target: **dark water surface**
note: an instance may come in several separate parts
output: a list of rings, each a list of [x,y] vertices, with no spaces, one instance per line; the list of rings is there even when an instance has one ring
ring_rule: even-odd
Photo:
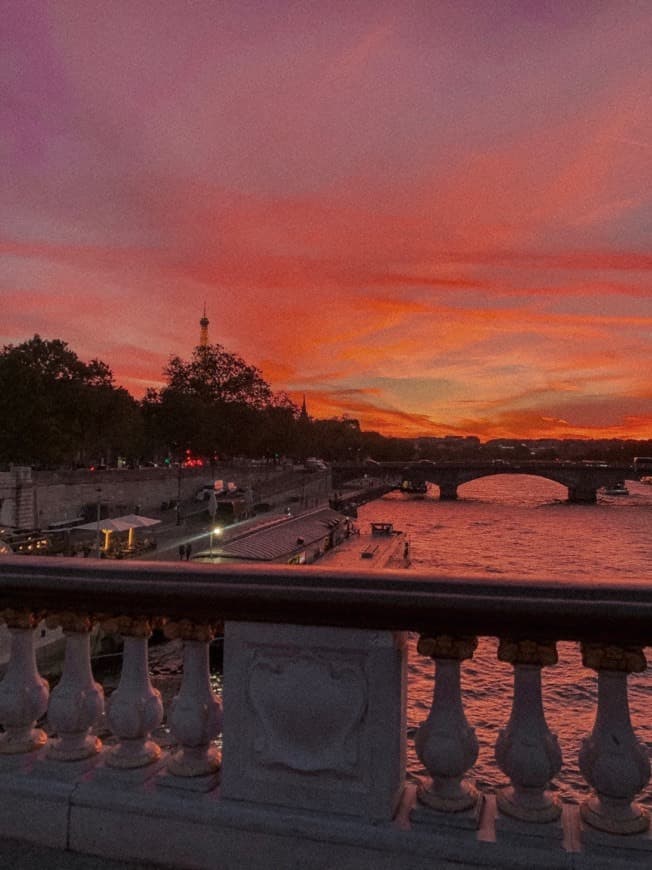
[[[566,488],[538,477],[503,475],[471,482],[460,488],[457,502],[439,502],[437,487],[422,500],[409,500],[395,493],[360,508],[359,523],[363,529],[370,521],[389,521],[409,535],[413,565],[454,576],[496,575],[515,578],[555,576],[590,583],[597,578],[638,580],[652,584],[652,487],[628,481],[629,496],[600,496],[597,505],[574,505],[566,503]],[[593,671],[583,668],[577,644],[559,643],[559,665],[543,670],[545,709],[549,727],[558,734],[565,763],[555,785],[568,798],[578,799],[588,790],[576,765],[581,738],[591,731],[595,715],[597,677]],[[462,665],[463,694],[467,718],[475,728],[481,746],[478,761],[469,775],[485,788],[505,782],[493,756],[498,730],[506,725],[511,708],[512,667],[496,660],[497,639],[482,638],[472,661]],[[408,725],[413,730],[428,714],[432,697],[433,663],[416,654],[414,637],[410,641]],[[648,673],[629,677],[631,717],[639,738],[652,750],[652,676]],[[424,772],[409,740],[409,774],[418,776]],[[644,801],[652,807],[652,790],[648,787]]]

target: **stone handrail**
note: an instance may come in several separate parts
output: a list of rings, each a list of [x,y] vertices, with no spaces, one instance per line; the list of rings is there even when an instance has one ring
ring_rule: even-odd
[[[80,604],[92,607],[93,611],[204,619],[207,614],[226,619],[398,630],[431,631],[438,626],[444,630],[495,636],[510,635],[520,626],[528,635],[559,640],[604,640],[652,646],[652,583],[599,579],[590,585],[550,577],[545,580],[443,577],[428,571],[366,570],[325,569],[317,566],[250,565],[243,566],[188,564],[181,569],[176,563],[142,562],[126,563],[38,557],[0,559],[0,609],[22,601],[34,609],[79,608]]]
[[[431,572],[353,571],[317,567],[189,565],[7,557],[0,560],[0,615],[12,638],[11,655],[0,689],[0,797],[6,810],[0,817],[0,835],[115,858],[182,867],[432,867],[434,860],[461,867],[648,867],[652,849],[648,814],[636,799],[648,787],[650,768],[648,748],[638,741],[629,718],[627,676],[646,669],[644,647],[652,644],[652,585],[644,583],[599,581],[591,586],[567,581],[439,577]],[[559,743],[547,725],[541,688],[541,669],[556,663],[556,641],[580,641],[583,664],[599,674],[595,727],[582,741],[578,764],[591,793],[580,807],[563,805],[549,786],[563,764]],[[474,656],[478,635],[499,637],[498,659],[514,667],[512,715],[498,734],[494,756],[508,783],[494,794],[475,787],[467,779],[480,747],[465,713],[460,665]],[[415,734],[415,749],[427,773],[417,790],[405,784],[406,631],[419,633],[417,652],[435,663],[432,709]],[[167,712],[148,675],[148,639],[155,624],[183,643],[183,675],[179,691]],[[107,701],[91,670],[90,633],[95,624],[122,637],[124,645],[120,684]],[[35,665],[35,631],[44,618],[66,634],[63,676],[52,690]],[[210,686],[208,648],[224,624],[224,734],[221,748],[222,706]],[[172,745],[166,749],[154,736],[166,715]]]

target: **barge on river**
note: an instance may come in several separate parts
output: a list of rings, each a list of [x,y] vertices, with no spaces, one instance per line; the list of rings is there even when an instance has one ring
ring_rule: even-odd
[[[290,515],[254,527],[237,536],[196,554],[192,561],[215,563],[246,561],[251,562],[272,562],[288,564],[309,564],[316,561],[329,551],[337,547],[354,533],[354,527],[350,518],[330,508],[321,508],[295,516]]]

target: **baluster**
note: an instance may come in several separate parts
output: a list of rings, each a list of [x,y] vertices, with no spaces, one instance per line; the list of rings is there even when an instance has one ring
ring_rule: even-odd
[[[428,717],[416,733],[415,744],[418,756],[433,779],[429,786],[421,785],[417,793],[419,804],[431,810],[456,814],[466,811],[468,826],[476,827],[481,805],[479,793],[471,784],[462,781],[465,773],[476,761],[478,754],[478,742],[474,730],[467,721],[462,704],[460,678],[460,661],[471,658],[477,645],[477,638],[440,635],[433,637],[420,636],[417,648],[418,652],[435,660],[435,680],[432,706]],[[428,816],[416,808],[411,815],[414,822],[426,821]],[[459,816],[459,823],[467,826]]]
[[[511,785],[497,792],[497,805],[501,812],[513,818],[528,822],[547,823],[558,819],[561,814],[561,804],[547,789],[551,779],[561,770],[562,756],[556,735],[547,727],[542,701],[541,684],[541,667],[557,664],[558,658],[555,643],[540,643],[524,640],[516,641],[501,638],[498,653],[498,659],[514,666],[514,690],[512,711],[506,728],[500,731],[495,750],[496,761],[501,770],[510,778]]]
[[[130,769],[144,767],[156,761],[161,755],[161,748],[149,738],[151,732],[162,723],[163,709],[160,692],[152,687],[149,677],[147,641],[151,634],[151,625],[147,619],[134,619],[126,617],[104,621],[103,626],[110,633],[119,632],[123,638],[123,661],[120,681],[117,689],[109,698],[107,708],[107,720],[113,732],[120,740],[119,744],[107,753],[106,762],[110,767]]]
[[[41,747],[46,743],[47,737],[43,729],[33,727],[47,710],[49,694],[49,683],[39,675],[36,664],[34,640],[34,631],[40,620],[40,616],[32,612],[7,609],[0,613],[11,635],[11,653],[4,679],[0,685],[0,722],[5,730],[0,736],[0,754],[17,754],[30,752]]]
[[[596,793],[580,806],[580,814],[585,823],[601,831],[617,834],[627,834],[643,832],[649,829],[649,815],[633,798],[646,786],[650,776],[650,763],[646,746],[638,740],[631,725],[627,689],[627,674],[644,672],[647,665],[643,649],[637,646],[618,646],[582,643],[583,665],[598,672],[598,700],[595,724],[591,735],[583,739],[579,757],[580,771]]]
[[[66,637],[66,644],[62,677],[52,694],[48,711],[48,721],[59,737],[50,741],[47,757],[62,761],[76,761],[88,758],[98,753],[102,744],[98,737],[89,733],[92,726],[98,721],[104,710],[104,695],[102,687],[93,679],[90,658],[90,638],[93,621],[85,614],[62,613],[49,615],[46,623],[51,627],[62,626]]]
[[[181,748],[167,759],[167,770],[176,776],[187,777],[205,776],[216,773],[220,766],[221,759],[219,751],[211,743],[222,731],[222,706],[211,690],[209,664],[209,644],[215,634],[213,627],[207,624],[196,625],[187,620],[178,622],[168,622],[165,627],[165,635],[171,639],[181,638],[184,642],[183,665],[183,676],[180,690],[173,700],[168,717],[171,732],[177,740]]]

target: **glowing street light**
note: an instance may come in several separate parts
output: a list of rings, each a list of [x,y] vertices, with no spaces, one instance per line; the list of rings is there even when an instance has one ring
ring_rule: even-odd
[[[210,555],[212,559],[213,553],[213,537],[215,536],[220,537],[223,531],[221,527],[212,527],[210,534]]]

